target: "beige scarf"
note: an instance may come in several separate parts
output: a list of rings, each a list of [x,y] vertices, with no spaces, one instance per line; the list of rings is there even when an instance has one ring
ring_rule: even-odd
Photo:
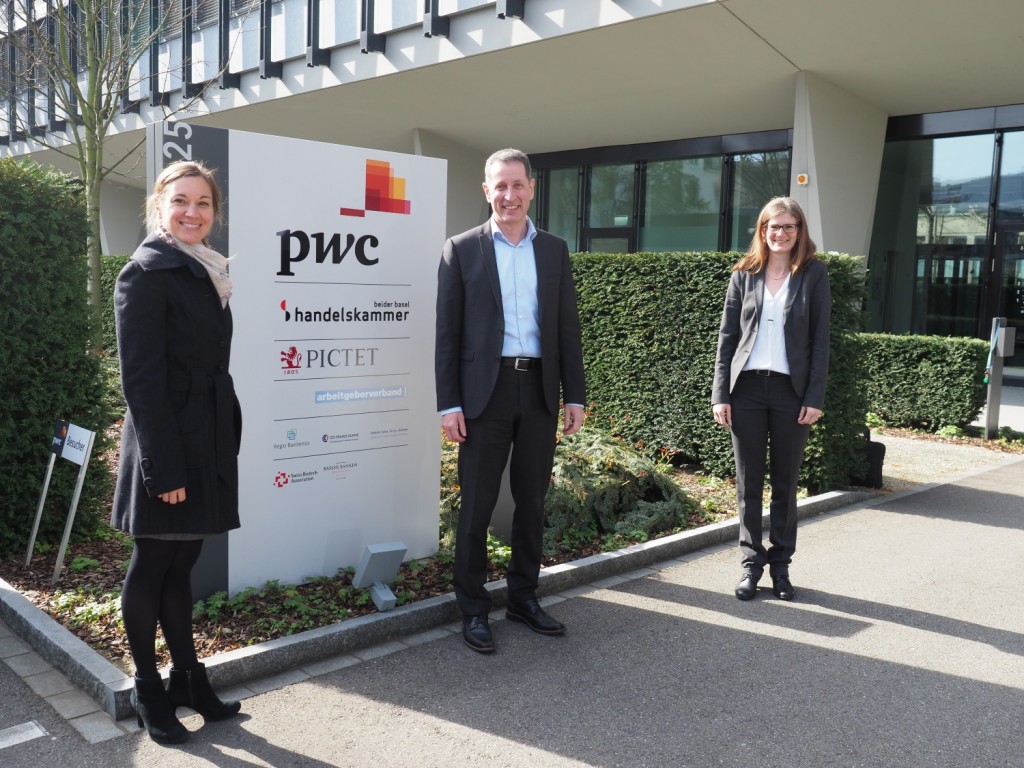
[[[157,234],[162,240],[195,259],[205,268],[220,298],[222,307],[226,307],[228,300],[232,294],[232,282],[229,276],[229,263],[231,259],[222,255],[204,244],[190,245],[182,242],[165,229],[162,226]]]

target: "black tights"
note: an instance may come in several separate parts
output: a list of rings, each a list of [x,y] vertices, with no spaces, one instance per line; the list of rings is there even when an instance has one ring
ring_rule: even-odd
[[[155,649],[156,629],[159,622],[175,668],[185,670],[195,667],[197,659],[192,630],[192,610],[191,571],[199,556],[203,540],[166,540],[137,537],[121,595],[122,613],[130,650],[136,667],[136,675],[141,678],[159,677]]]

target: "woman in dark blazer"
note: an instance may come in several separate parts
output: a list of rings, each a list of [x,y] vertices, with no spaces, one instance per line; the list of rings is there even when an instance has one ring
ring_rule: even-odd
[[[815,257],[816,247],[806,230],[806,219],[797,201],[783,196],[770,201],[760,213],[748,253],[735,265],[725,300],[714,373],[712,403],[715,422],[731,430],[734,449],[743,574],[734,594],[741,600],[751,600],[767,564],[777,598],[791,601],[795,595],[788,569],[796,547],[798,478],[810,427],[822,417],[829,358],[831,298],[826,266]],[[767,468],[771,486],[769,549],[762,542],[762,501]]]
[[[207,238],[220,210],[220,192],[211,170],[196,162],[177,162],[160,173],[147,204],[148,235],[116,279],[114,304],[123,392],[128,406],[122,433],[119,473],[112,513],[112,524],[134,537],[134,549],[122,592],[122,615],[136,671],[133,699],[139,722],[156,742],[176,744],[189,735],[174,713],[177,706],[189,706],[209,720],[222,720],[239,712],[239,702],[220,700],[211,688],[204,666],[198,662],[192,631],[191,571],[199,556],[204,538],[238,527],[237,457],[241,433],[241,413],[228,369],[232,327],[227,259],[209,247]],[[172,659],[169,687],[166,691],[156,664],[155,643],[158,622]]]

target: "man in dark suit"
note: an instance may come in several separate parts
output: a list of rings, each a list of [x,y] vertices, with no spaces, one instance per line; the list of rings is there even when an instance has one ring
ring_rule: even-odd
[[[508,601],[506,617],[544,635],[562,635],[566,627],[543,611],[536,596],[542,548],[545,497],[553,464],[561,389],[565,401],[563,435],[576,433],[582,425],[585,388],[580,327],[566,241],[535,228],[527,213],[536,188],[528,157],[518,150],[508,149],[494,153],[486,162],[483,190],[493,212],[487,223],[449,239],[443,249],[438,278],[435,375],[438,407],[446,437],[460,444],[458,465],[462,499],[456,538],[454,588],[463,617],[463,639],[474,650],[485,654],[495,649],[488,619],[492,599],[485,588],[487,568],[486,537],[504,469],[511,451],[510,484],[515,506],[511,536],[512,555],[507,575]]]

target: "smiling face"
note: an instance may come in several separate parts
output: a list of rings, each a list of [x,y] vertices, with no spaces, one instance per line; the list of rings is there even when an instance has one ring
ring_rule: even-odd
[[[502,230],[509,229],[514,231],[525,225],[529,207],[534,195],[535,180],[528,178],[525,167],[522,162],[492,162],[488,169],[486,180],[483,184],[484,193]]]
[[[161,195],[158,205],[160,224],[171,234],[183,243],[194,245],[204,242],[212,227],[215,215],[213,194],[209,183],[200,176],[184,176],[168,184]]]
[[[798,219],[791,214],[784,212],[770,218],[764,227],[763,236],[770,252],[779,255],[789,257],[800,236],[800,228]]]

